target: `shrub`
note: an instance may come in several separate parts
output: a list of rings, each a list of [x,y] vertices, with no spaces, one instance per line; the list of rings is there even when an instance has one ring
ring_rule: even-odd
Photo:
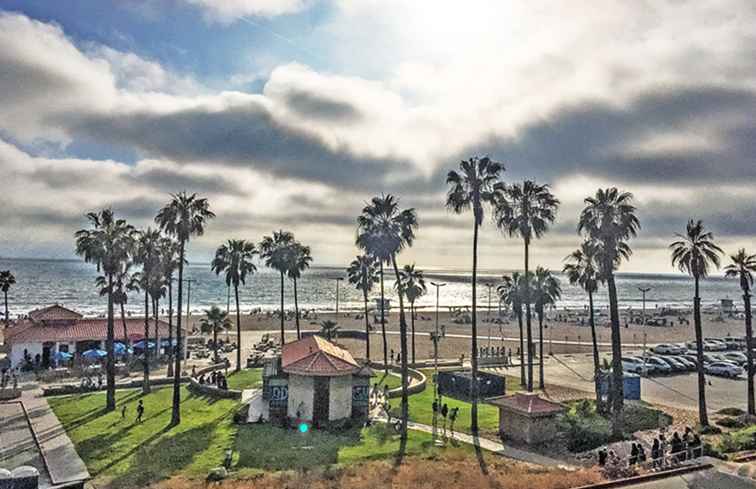
[[[746,426],[745,421],[739,418],[728,416],[720,419],[716,421],[716,424],[722,427],[727,428],[742,428]]]
[[[756,426],[750,426],[752,427],[745,428],[723,435],[717,447],[718,450],[725,453],[729,453],[747,450],[752,450],[756,449]]]
[[[721,434],[722,430],[719,428],[713,425],[708,425],[710,426],[701,427],[699,431],[701,434],[706,435],[710,435]]]
[[[741,409],[734,407],[728,407],[717,411],[717,414],[720,414],[730,416],[740,416],[746,413]]]
[[[625,432],[630,434],[639,431],[650,430],[672,425],[673,417],[661,411],[642,404],[632,403],[628,403],[623,410],[624,428]]]
[[[591,450],[607,443],[609,440],[611,430],[608,421],[602,417],[596,415],[588,417],[582,417],[573,412],[569,412],[561,419],[561,430],[564,434],[567,442],[567,446],[570,451],[578,452]]]

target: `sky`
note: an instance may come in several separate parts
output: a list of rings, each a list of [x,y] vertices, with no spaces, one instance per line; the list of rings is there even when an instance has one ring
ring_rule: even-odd
[[[73,258],[73,232],[86,226],[84,213],[108,207],[139,227],[147,226],[171,193],[186,190],[208,198],[216,217],[188,249],[192,261],[209,260],[215,248],[230,237],[257,241],[274,230],[286,229],[312,248],[316,265],[345,265],[358,251],[354,245],[356,215],[372,196],[390,192],[418,213],[419,227],[414,245],[398,261],[428,268],[468,268],[471,262],[472,214],[453,215],[444,208],[446,173],[468,157],[487,155],[504,165],[503,181],[510,183],[530,179],[549,184],[562,203],[556,221],[547,234],[531,246],[532,262],[556,269],[581,240],[574,229],[584,199],[601,187],[616,186],[634,194],[642,229],[632,243],[634,254],[622,271],[672,272],[668,245],[690,218],[701,219],[727,253],[756,247],[756,5],[749,0],[624,2],[525,1],[367,0],[22,0],[0,0],[0,256]],[[498,232],[488,213],[480,239],[480,266],[485,269],[512,269],[522,266],[523,242]]]

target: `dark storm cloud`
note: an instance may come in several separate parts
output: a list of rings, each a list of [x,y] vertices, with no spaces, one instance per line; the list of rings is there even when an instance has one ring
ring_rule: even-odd
[[[221,176],[220,172],[216,175],[202,175],[184,172],[180,168],[154,167],[134,174],[130,174],[128,178],[134,182],[167,193],[175,192],[185,189],[190,192],[207,193],[220,193],[238,196],[251,196],[251,190],[242,188],[242,186]]]
[[[408,161],[389,158],[377,158],[357,155],[345,147],[331,149],[319,137],[277,122],[266,109],[255,101],[217,111],[198,108],[157,115],[147,111],[109,116],[72,114],[66,117],[73,133],[118,144],[132,145],[153,156],[157,156],[185,162],[214,161],[269,173],[279,177],[316,182],[353,189],[369,188],[382,181],[386,175],[412,165]]]
[[[355,122],[362,118],[362,114],[355,107],[348,103],[323,97],[310,92],[291,89],[284,94],[284,99],[288,107],[301,115],[308,117],[337,122]]]

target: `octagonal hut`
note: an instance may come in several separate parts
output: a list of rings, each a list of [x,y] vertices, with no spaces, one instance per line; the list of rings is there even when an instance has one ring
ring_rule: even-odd
[[[547,442],[553,439],[558,432],[559,416],[565,412],[565,408],[561,404],[542,398],[534,393],[516,393],[512,395],[503,396],[486,399],[486,403],[495,406],[499,409],[499,433],[502,438],[510,438],[522,442],[535,445]]]
[[[318,336],[312,335],[284,345],[280,356],[272,358],[266,362],[263,373],[263,399],[268,402],[270,419],[275,422],[306,422],[317,426],[321,426],[351,418],[363,419],[368,415],[370,379],[372,375],[371,369],[358,363],[348,351]]]

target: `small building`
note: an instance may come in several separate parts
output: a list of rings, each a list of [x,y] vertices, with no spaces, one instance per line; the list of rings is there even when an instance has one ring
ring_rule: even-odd
[[[559,416],[565,412],[565,408],[561,404],[544,399],[535,394],[515,393],[516,394],[488,399],[484,401],[499,408],[499,433],[502,438],[507,438],[533,445],[544,443],[554,439],[558,431]]]
[[[75,362],[82,352],[92,349],[104,349],[107,338],[107,318],[87,318],[75,311],[56,304],[32,311],[24,318],[17,321],[5,331],[5,341],[8,346],[8,353],[11,367],[21,367],[25,362],[29,361],[43,367],[51,366],[57,352],[62,352],[72,354]],[[122,321],[120,317],[116,316],[114,325],[115,341],[126,342],[134,342],[144,339],[144,318],[132,317]],[[159,320],[157,330],[158,339],[167,340],[170,328],[166,322]],[[151,342],[155,341],[155,321],[151,318],[148,322]]]
[[[370,380],[373,374],[370,368],[359,364],[348,351],[337,346],[319,336],[308,336],[297,341],[285,344],[280,355],[266,359],[263,374],[263,399],[268,402],[270,419],[277,422],[306,422],[318,426],[324,426],[331,422],[339,421],[351,418],[363,419],[368,415]]]
[[[441,395],[468,402],[472,402],[472,390],[473,384],[471,371],[461,371],[440,371],[436,380],[439,392]],[[504,377],[491,372],[479,370],[477,374],[478,393],[478,397],[483,399],[491,397],[499,397],[506,394],[506,380]]]

